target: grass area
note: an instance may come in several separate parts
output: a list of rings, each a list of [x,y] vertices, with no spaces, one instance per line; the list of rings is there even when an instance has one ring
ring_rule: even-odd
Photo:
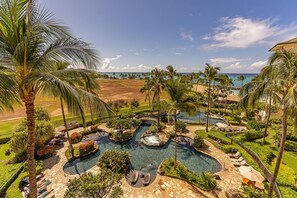
[[[289,187],[296,187],[295,180],[297,172],[297,168],[296,164],[297,158],[297,153],[284,151],[282,161],[277,179],[277,181],[279,185],[284,197],[297,197],[297,191],[294,190]],[[266,161],[267,155],[271,152],[272,152],[277,156],[278,152],[278,148],[274,144],[273,136],[275,135],[276,131],[270,128],[269,131],[269,136],[266,138],[267,144],[263,145],[260,143],[262,143],[262,139],[261,139],[254,141],[247,141],[243,142],[244,145],[252,150],[259,155],[259,156],[272,173],[273,172],[276,160],[276,157],[270,166]]]
[[[11,155],[7,156],[4,154],[7,149],[9,148],[9,144],[4,144],[0,145],[0,181],[0,186],[2,186],[16,171],[20,168],[22,164],[21,163],[15,164],[5,164],[10,160],[15,156],[14,153],[11,153]]]

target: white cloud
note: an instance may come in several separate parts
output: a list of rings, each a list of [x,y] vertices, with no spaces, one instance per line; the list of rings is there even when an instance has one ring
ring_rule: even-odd
[[[138,52],[134,53],[135,56],[139,56],[140,54],[141,53],[136,53]]]
[[[213,65],[222,64],[236,62],[243,60],[241,59],[240,59],[232,57],[226,57],[224,58],[214,58],[210,59],[210,60]]]
[[[266,60],[262,61],[258,61],[251,64],[250,68],[253,69],[258,69],[263,67],[267,65],[266,64],[269,62]]]
[[[192,35],[190,34],[192,33],[185,32],[181,32],[181,34],[180,35],[182,40],[183,40],[192,41],[190,42],[194,41],[194,39]]]
[[[182,55],[182,53],[176,52],[175,55]]]
[[[104,69],[111,69],[112,66],[111,65],[112,62],[119,59],[119,57],[120,59],[122,55],[116,55],[115,57],[109,58],[104,58],[102,62],[103,63],[101,68]]]
[[[245,48],[265,43],[269,43],[271,45],[272,40],[275,43],[276,40],[280,41],[293,33],[297,31],[297,25],[292,24],[286,27],[275,25],[274,24],[276,20],[270,18],[266,19],[254,19],[239,17],[232,18],[226,17],[220,18],[220,25],[216,28],[215,28],[213,33],[208,35],[203,38],[206,40],[210,40],[214,41],[214,43],[204,46],[207,49],[211,49],[227,47],[232,48]]]
[[[224,68],[227,70],[239,69],[243,68],[243,67],[240,62],[235,62],[237,63],[234,63]]]

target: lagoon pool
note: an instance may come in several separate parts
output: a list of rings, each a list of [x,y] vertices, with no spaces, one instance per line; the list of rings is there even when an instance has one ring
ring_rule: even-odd
[[[148,172],[152,174],[156,174],[159,165],[165,158],[173,157],[174,147],[174,142],[170,141],[163,146],[159,147],[149,147],[144,145],[140,142],[140,138],[143,133],[148,130],[149,126],[148,124],[142,124],[137,130],[134,137],[130,141],[123,143],[115,143],[109,140],[108,134],[101,135],[103,136],[92,137],[96,142],[99,146],[99,151],[92,155],[66,163],[63,169],[65,173],[73,175],[74,174],[80,174],[88,170],[97,164],[99,158],[101,154],[108,150],[115,149],[129,152],[131,156],[131,163],[132,169],[141,170],[139,171]],[[177,154],[178,160],[182,162],[187,167],[194,172],[199,173],[206,171],[211,172],[216,172],[221,170],[221,166],[219,162],[215,159],[209,156],[202,153],[198,152],[190,146],[186,146],[177,144]]]
[[[202,112],[198,112],[194,115],[190,115],[184,112],[180,112],[177,116],[177,118],[186,122],[204,122],[205,124],[206,120],[206,115]],[[226,123],[223,119],[217,118],[211,118],[210,116],[209,120],[209,124],[211,124],[215,125],[217,123]]]

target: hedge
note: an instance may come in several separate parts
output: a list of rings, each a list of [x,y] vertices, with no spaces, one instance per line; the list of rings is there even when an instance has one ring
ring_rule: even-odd
[[[207,136],[212,139],[218,141],[218,139],[221,143],[229,145],[232,143],[228,141],[227,141],[216,136],[211,134],[208,134]]]
[[[255,131],[250,131],[246,133],[245,136],[247,141],[251,141],[256,140],[262,138],[263,138],[264,133],[263,132]]]
[[[285,150],[288,151],[297,151],[297,142],[292,141],[288,140],[287,140],[285,144]]]
[[[5,144],[10,141],[11,138],[9,137],[2,137],[4,138],[0,138],[0,144]]]

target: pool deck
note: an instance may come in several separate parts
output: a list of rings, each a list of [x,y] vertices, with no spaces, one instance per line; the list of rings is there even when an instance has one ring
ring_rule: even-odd
[[[123,197],[130,198],[143,198],[158,197],[156,198],[165,197],[163,198],[172,197],[190,198],[199,197],[215,197],[214,195],[203,191],[199,191],[186,182],[165,176],[157,175],[156,179],[149,186],[138,188],[133,187],[128,184],[124,177],[121,181],[121,186],[124,193]],[[226,197],[224,192],[234,189],[240,189],[241,187],[242,177],[232,163],[228,156],[209,142],[205,140],[207,147],[200,151],[213,157],[219,161],[222,166],[222,170],[216,174],[220,176],[221,180],[218,181],[218,190],[215,191],[219,198]],[[56,155],[44,161],[43,174],[44,172],[46,178],[51,180],[52,183],[48,186],[48,191],[52,190],[57,198],[62,198],[67,188],[66,183],[67,185],[68,180],[79,176],[77,175],[68,175],[63,171],[63,167],[67,161],[65,156],[65,152],[68,146],[68,142],[64,142],[64,146],[57,150],[56,151]],[[202,128],[202,126],[188,126],[189,132],[181,134],[193,138],[195,135],[195,130]],[[88,172],[98,173],[100,168],[96,166],[87,171]]]

